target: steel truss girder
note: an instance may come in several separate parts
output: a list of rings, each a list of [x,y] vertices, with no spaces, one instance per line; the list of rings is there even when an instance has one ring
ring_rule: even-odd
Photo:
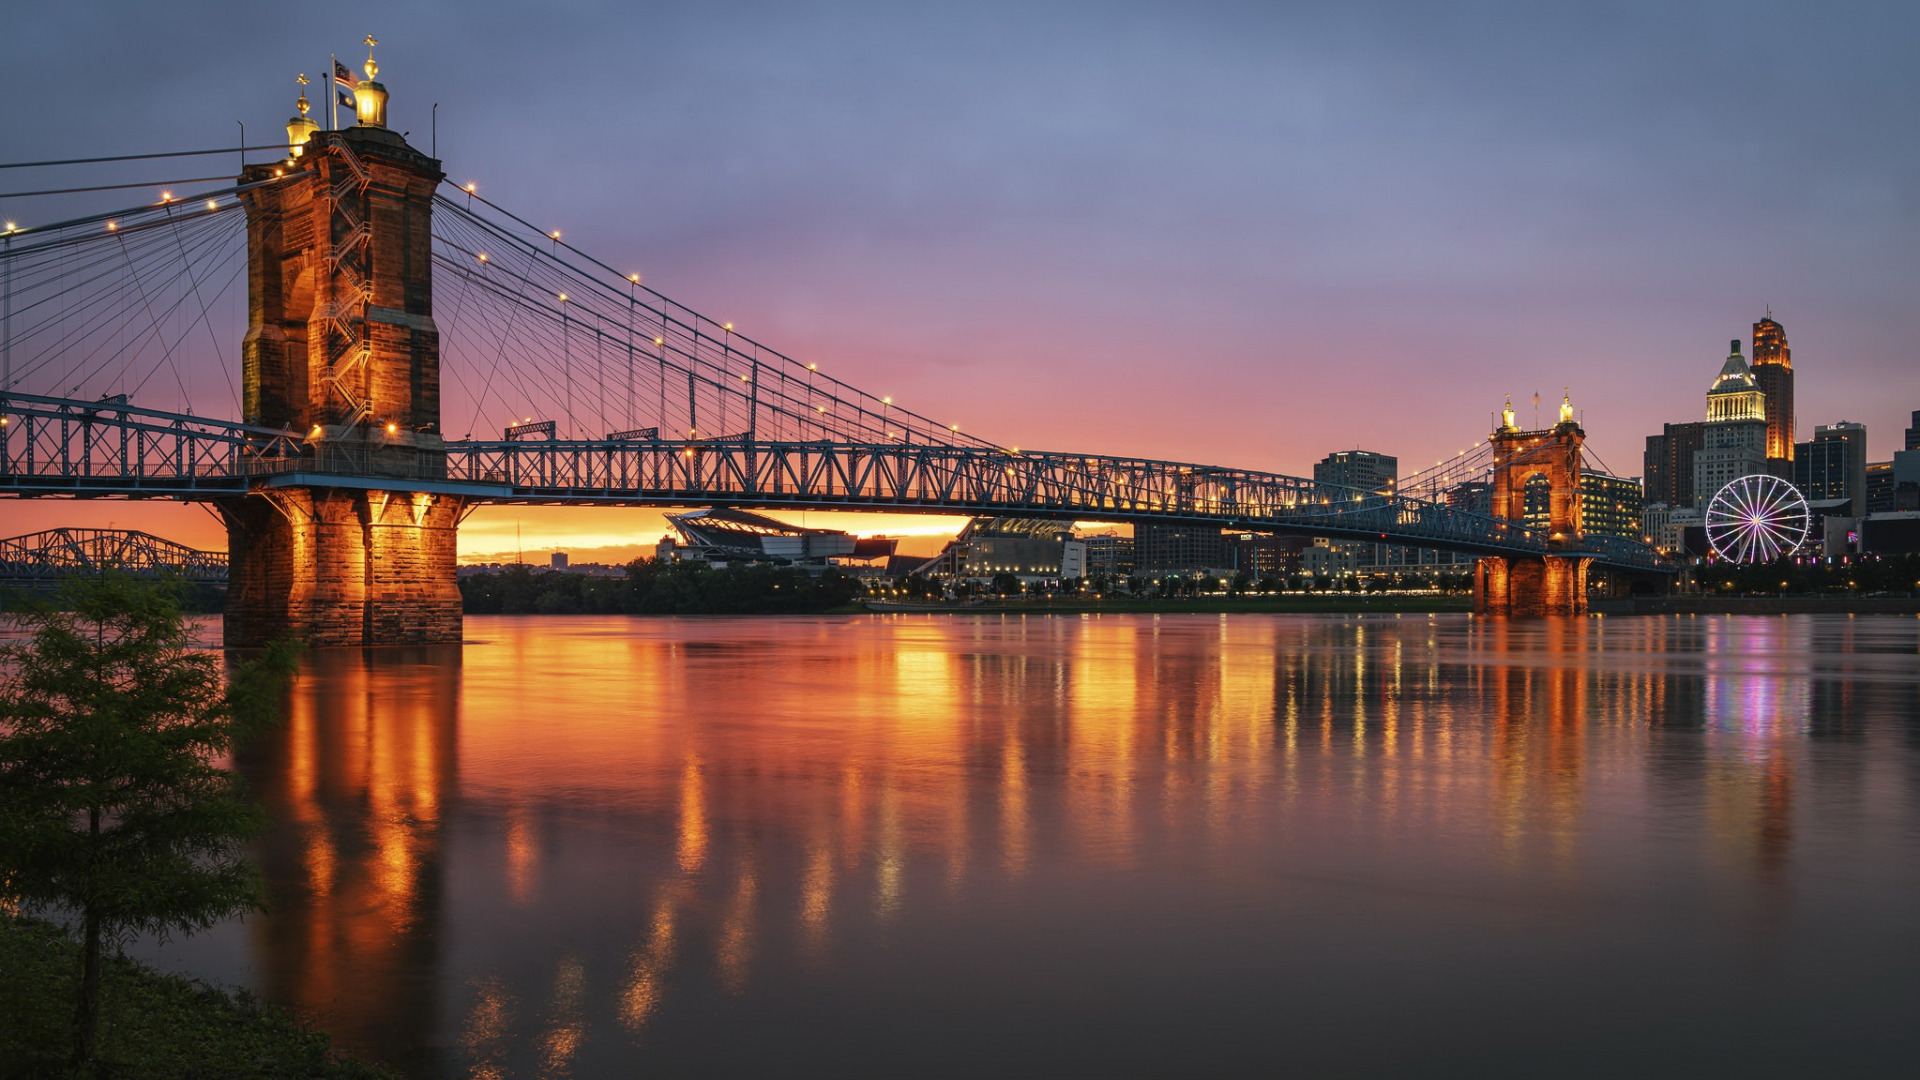
[[[0,399],[0,495],[216,498],[245,492],[257,480],[297,472],[403,486],[408,480],[488,486],[495,502],[612,505],[730,505],[776,509],[826,508],[1132,521],[1308,535],[1482,554],[1590,555],[1604,565],[1649,571],[1666,568],[1649,546],[1615,538],[1586,537],[1577,551],[1554,549],[1542,534],[1435,500],[1374,494],[1284,475],[1139,459],[924,444],[646,440],[452,442],[431,474],[364,476],[351,472],[351,459],[306,453],[294,433],[106,403],[14,394]]]

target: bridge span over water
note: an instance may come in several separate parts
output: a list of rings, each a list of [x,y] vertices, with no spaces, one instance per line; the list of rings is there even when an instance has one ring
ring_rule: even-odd
[[[452,565],[457,523],[477,504],[733,506],[775,510],[837,509],[1179,524],[1447,549],[1480,557],[1479,604],[1485,611],[1583,611],[1588,566],[1657,572],[1663,564],[1646,544],[1583,533],[1577,496],[1584,433],[1570,416],[1539,432],[1506,423],[1474,451],[1383,494],[1256,470],[1000,445],[846,383],[688,308],[464,188],[384,124],[385,89],[370,79],[361,86],[373,107],[357,126],[332,132],[296,120],[280,160],[246,167],[233,184],[5,233],[0,260],[0,497],[155,498],[209,502],[227,522],[233,559],[227,635],[236,644],[293,633],[319,643],[456,640],[461,626]],[[1544,527],[1528,528],[1523,488],[1543,476],[1552,490]],[[247,330],[238,343],[215,334],[216,314],[242,312]]]

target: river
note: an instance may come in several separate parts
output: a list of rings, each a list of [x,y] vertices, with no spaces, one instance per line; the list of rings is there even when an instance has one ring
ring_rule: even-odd
[[[422,1078],[828,1075],[1423,1075],[1909,1074],[1920,1036],[1920,619],[1899,616],[1617,617],[1507,622],[1461,616],[874,616],[746,619],[470,617],[465,646],[315,651],[305,657],[286,723],[239,763],[276,822],[260,846],[272,911],[145,954],[313,1014],[346,1045]]]

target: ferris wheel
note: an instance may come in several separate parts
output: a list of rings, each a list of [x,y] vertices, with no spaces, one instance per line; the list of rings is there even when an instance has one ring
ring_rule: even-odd
[[[1796,551],[1808,536],[1810,521],[1808,505],[1799,491],[1791,484],[1772,475],[1757,474],[1738,477],[1723,487],[1712,499],[1705,515],[1705,529],[1718,558],[1737,563],[1765,563]]]

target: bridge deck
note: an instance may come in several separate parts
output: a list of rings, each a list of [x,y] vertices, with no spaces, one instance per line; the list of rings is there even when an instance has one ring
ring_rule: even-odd
[[[222,499],[276,486],[327,486],[441,491],[474,501],[525,504],[686,506],[716,503],[770,509],[830,509],[965,515],[1012,515],[1219,527],[1451,550],[1474,555],[1580,554],[1609,566],[1645,570],[1666,568],[1646,545],[1604,537],[1586,537],[1573,548],[1555,548],[1538,532],[1434,500],[1374,494],[1279,474],[1134,458],[893,442],[750,442],[746,440],[466,441],[447,443],[445,455],[421,455],[411,469],[368,471],[347,448],[304,445],[288,432],[139,408],[129,405],[14,394],[0,399],[0,495],[23,497]]]

